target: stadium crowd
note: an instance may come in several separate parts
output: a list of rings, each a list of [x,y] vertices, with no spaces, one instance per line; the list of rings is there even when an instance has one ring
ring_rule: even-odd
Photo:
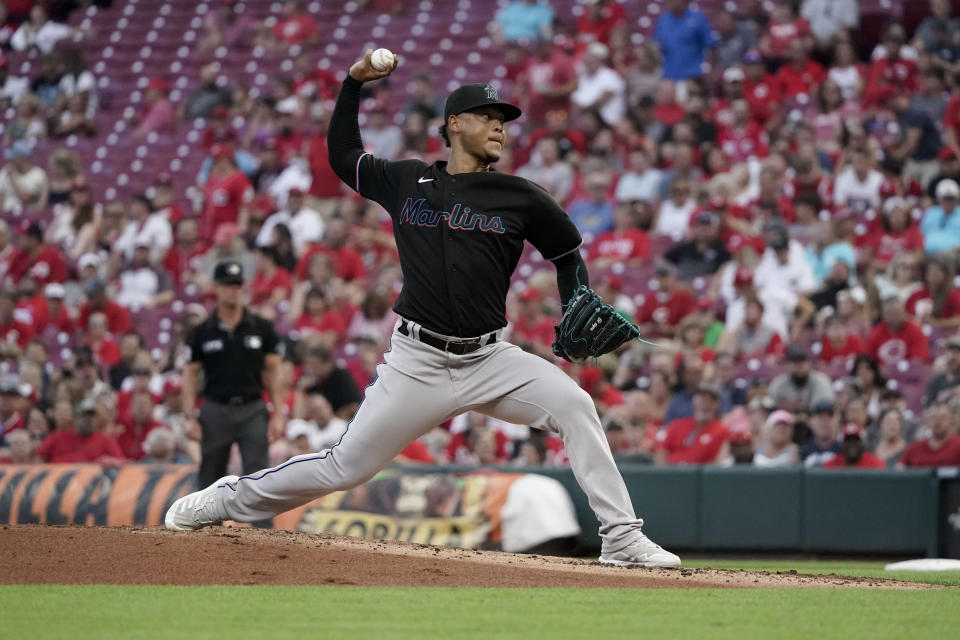
[[[656,21],[641,29],[616,0],[556,3],[518,0],[501,2],[489,26],[501,92],[525,111],[496,167],[536,181],[564,206],[582,233],[592,286],[660,346],[642,345],[577,366],[555,358],[550,347],[559,310],[553,267],[525,254],[510,294],[505,338],[564,367],[595,400],[617,459],[648,463],[881,468],[960,466],[960,291],[960,18],[948,0],[931,0],[927,17],[911,32],[894,15],[872,41],[862,38],[860,4],[853,0],[743,0],[706,15],[685,0],[664,0]],[[195,47],[252,59],[254,48],[291,51],[291,66],[260,95],[224,77],[217,62],[198,68],[195,87],[176,101],[165,77],[150,77],[141,103],[124,111],[130,137],[145,139],[198,117],[207,123],[193,153],[205,156],[192,200],[171,174],[159,173],[145,192],[121,201],[93,191],[81,159],[66,146],[35,164],[34,145],[41,139],[99,135],[97,79],[70,43],[95,36],[38,1],[0,1],[0,99],[5,163],[0,171],[0,462],[197,462],[200,444],[187,431],[180,398],[184,340],[213,306],[213,266],[227,257],[244,265],[250,308],[275,322],[286,343],[284,359],[286,436],[270,445],[272,463],[336,443],[371,380],[397,319],[390,307],[402,283],[389,215],[379,205],[359,198],[335,177],[327,160],[326,127],[343,72],[321,64],[325,27],[293,0],[264,21],[253,20],[236,0],[211,4]],[[423,67],[404,88],[384,80],[366,87],[361,129],[367,150],[382,158],[438,160],[446,154],[438,134],[444,97]],[[470,412],[434,429],[398,457],[406,463],[561,465],[567,460],[556,436]],[[5,57],[26,50],[40,62],[35,77],[19,77]],[[367,0],[359,11],[403,13],[405,3]],[[162,311],[176,315],[165,327],[140,321]],[[62,367],[50,356],[70,345]]]

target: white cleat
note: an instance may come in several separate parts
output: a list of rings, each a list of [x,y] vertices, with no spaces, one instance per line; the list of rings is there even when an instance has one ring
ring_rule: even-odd
[[[217,487],[225,482],[232,482],[237,480],[238,476],[227,476],[220,479],[205,489],[191,493],[175,501],[167,511],[165,517],[165,525],[167,529],[178,531],[191,531],[207,526],[218,524],[223,520],[223,516],[219,514],[216,497]]]
[[[599,563],[624,567],[665,568],[677,568],[681,566],[681,561],[678,556],[665,550],[641,533],[639,538],[621,550],[605,555],[600,555]]]

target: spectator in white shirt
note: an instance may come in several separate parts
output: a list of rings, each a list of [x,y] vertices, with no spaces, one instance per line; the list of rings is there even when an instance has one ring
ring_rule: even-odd
[[[48,181],[46,173],[42,168],[33,164],[31,158],[32,148],[25,140],[17,140],[4,153],[7,163],[0,171],[0,211],[5,212],[15,211],[19,212],[25,209],[42,209],[46,207],[48,196]]]
[[[29,20],[23,23],[13,35],[10,41],[11,47],[17,51],[25,51],[35,46],[43,55],[51,52],[59,41],[72,35],[75,30],[67,25],[48,19],[47,10],[42,4],[36,4],[31,11]]]
[[[825,47],[832,43],[835,35],[842,31],[848,31],[857,27],[859,23],[859,9],[857,0],[804,0],[800,13],[801,17],[809,21],[812,33],[821,47]]]
[[[618,201],[651,201],[658,198],[662,187],[663,173],[654,167],[649,153],[645,148],[638,147],[631,150],[629,157],[629,171],[622,176],[617,184],[615,196]]]
[[[96,115],[99,103],[96,88],[96,80],[92,72],[88,70],[83,53],[79,50],[66,51],[64,56],[65,72],[59,83],[58,109],[64,109],[68,100],[76,94],[87,94],[85,113],[89,119]]]
[[[803,326],[812,315],[815,309],[809,300],[786,289],[773,287],[756,287],[753,273],[749,269],[739,268],[736,273],[733,282],[735,297],[727,306],[725,319],[727,332],[736,333],[743,324],[746,317],[747,300],[754,299],[759,300],[762,305],[761,325],[773,330],[785,341],[791,336],[791,323],[794,322],[794,326]],[[798,318],[794,321],[794,316],[799,308]]]
[[[852,152],[850,165],[841,172],[836,179],[834,187],[834,201],[837,206],[849,206],[856,214],[879,206],[881,202],[880,189],[885,180],[882,173],[871,166],[871,161],[868,151],[857,149]]]
[[[363,138],[364,146],[374,155],[389,160],[396,160],[403,148],[403,133],[400,128],[392,124],[385,104],[378,103],[370,110],[368,125],[363,131]]]
[[[150,260],[155,248],[151,245],[148,236],[141,236],[134,243],[133,257],[128,266],[119,273],[119,289],[116,300],[120,305],[135,310],[141,308],[151,308],[171,302],[174,298],[172,279],[168,272],[160,267],[151,265]]]
[[[544,188],[559,203],[564,203],[572,190],[574,179],[574,171],[570,164],[560,159],[558,141],[550,136],[545,136],[538,141],[529,163],[516,171],[516,175],[532,181]]]
[[[18,104],[20,100],[30,89],[30,82],[28,78],[14,76],[10,74],[9,65],[9,60],[0,53],[0,108]]]
[[[656,226],[656,230],[659,235],[672,237],[678,240],[685,236],[690,227],[690,218],[697,205],[692,195],[692,185],[689,181],[682,179],[675,179],[670,187],[670,197],[661,204]]]
[[[804,246],[798,242],[790,239],[786,227],[775,222],[767,225],[764,234],[767,247],[755,271],[755,281],[760,289],[770,288],[788,291],[794,294],[806,295],[815,291],[816,283],[812,267],[806,258]]]
[[[163,214],[154,212],[152,202],[144,195],[140,194],[133,197],[128,206],[128,216],[129,222],[115,243],[113,249],[114,253],[120,255],[126,260],[132,260],[137,247],[148,246],[151,250],[149,261],[155,263],[160,262],[173,243],[173,235],[170,223]]]
[[[582,61],[582,65],[578,73],[578,86],[571,96],[572,102],[584,110],[597,110],[605,123],[612,126],[618,124],[625,114],[626,106],[625,93],[627,84],[616,71],[604,65],[610,53],[607,46],[597,41],[589,45]]]
[[[293,188],[288,193],[286,207],[269,216],[262,225],[256,238],[256,245],[261,246],[270,246],[274,244],[272,233],[277,224],[283,224],[289,228],[294,244],[295,252],[300,256],[307,246],[322,240],[325,224],[323,218],[317,211],[304,206],[304,191],[299,188]]]

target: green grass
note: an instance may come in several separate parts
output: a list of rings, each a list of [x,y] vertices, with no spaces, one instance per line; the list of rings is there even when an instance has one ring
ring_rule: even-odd
[[[793,569],[800,573],[815,574],[828,574],[835,573],[840,575],[858,577],[874,577],[949,586],[960,586],[960,571],[937,571],[933,572],[907,571],[884,571],[885,562],[853,561],[770,560],[746,559],[748,560],[691,558],[683,557],[683,564],[687,567],[705,567],[721,569],[733,569],[757,571],[785,571]]]
[[[1,637],[41,639],[160,638],[248,639],[323,638],[455,638],[543,638],[553,640],[564,638],[627,638],[712,639],[841,637],[855,639],[953,637],[960,623],[956,592],[949,590],[917,591],[874,591],[854,589],[680,590],[606,590],[430,588],[288,587],[55,586],[0,586]]]

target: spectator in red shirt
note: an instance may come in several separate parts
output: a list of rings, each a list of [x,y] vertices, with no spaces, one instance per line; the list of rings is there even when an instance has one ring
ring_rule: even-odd
[[[197,272],[196,263],[210,248],[208,244],[199,238],[199,226],[196,218],[181,218],[176,226],[175,242],[165,255],[162,265],[171,276],[175,287],[178,289],[188,283],[192,283]]]
[[[171,127],[175,121],[176,109],[173,103],[169,98],[171,88],[167,81],[159,77],[152,77],[145,88],[144,101],[144,107],[140,114],[136,127],[131,134],[133,138],[142,138],[153,132],[161,132]]]
[[[896,468],[919,467],[960,466],[960,437],[956,432],[954,413],[947,404],[933,404],[926,412],[926,422],[931,434],[924,440],[913,442],[906,448]]]
[[[247,176],[237,168],[234,162],[234,149],[228,144],[219,143],[212,146],[210,154],[214,161],[208,178],[203,188],[204,207],[201,213],[201,237],[212,238],[220,225],[227,223],[235,224],[245,229],[249,216],[249,206],[253,199],[253,188]]]
[[[298,262],[295,272],[297,279],[301,280],[306,279],[311,259],[318,253],[326,254],[332,258],[336,275],[348,281],[359,280],[366,276],[362,255],[346,242],[349,238],[349,227],[346,221],[337,217],[328,221],[325,229],[323,242],[315,245],[308,249]]]
[[[0,293],[0,340],[11,343],[16,343],[22,350],[29,343],[34,334],[33,327],[18,320],[14,317],[14,313],[16,306],[16,299],[14,295],[6,290]]]
[[[576,22],[576,32],[580,41],[588,44],[595,41],[610,45],[610,34],[614,27],[623,23],[626,19],[624,7],[620,2],[607,0],[593,0]]]
[[[545,38],[538,42],[534,56],[530,57],[521,77],[521,87],[525,95],[526,104],[524,114],[529,113],[531,117],[530,123],[539,124],[544,122],[547,113],[552,110],[568,110],[570,106],[570,95],[577,87],[578,81],[573,60],[549,40]]]
[[[588,259],[594,268],[606,268],[614,263],[621,262],[631,265],[636,265],[648,258],[650,254],[651,243],[648,235],[639,225],[639,219],[631,202],[618,202],[614,209],[614,230],[599,233],[591,243],[588,255]]]
[[[885,269],[896,255],[911,253],[919,257],[923,249],[923,236],[910,214],[910,209],[906,201],[900,197],[891,197],[884,202],[884,214],[879,224],[868,237],[865,245],[868,250],[874,264],[879,271]]]
[[[936,254],[928,259],[924,279],[924,286],[910,295],[906,302],[906,311],[919,322],[928,324],[936,328],[953,329],[960,327],[960,292],[954,287],[954,278],[953,259]]]
[[[578,382],[582,389],[587,392],[600,407],[601,414],[605,413],[607,409],[624,404],[624,394],[610,382],[611,373],[595,366],[583,366],[580,371],[578,377]]]
[[[762,37],[759,46],[761,51],[776,64],[788,55],[789,47],[795,42],[800,43],[805,48],[810,47],[811,28],[808,20],[797,15],[796,8],[796,0],[776,0],[771,19],[767,25],[766,31]]]
[[[717,414],[719,393],[717,388],[709,383],[702,383],[693,397],[694,413],[692,417],[676,419],[669,424],[658,449],[655,454],[655,459],[658,464],[711,464],[717,461],[728,435],[728,430],[718,418]]]
[[[79,330],[87,330],[90,317],[94,312],[101,312],[106,316],[109,332],[116,335],[131,331],[132,327],[129,311],[108,297],[106,283],[99,279],[92,279],[85,284],[85,291],[88,301],[82,305],[79,311],[77,325]]]
[[[450,463],[457,464],[493,464],[506,461],[508,457],[506,448],[508,443],[506,436],[500,431],[489,426],[485,415],[475,412],[469,412],[467,416],[468,426],[467,430],[453,435],[443,453],[445,460]]]
[[[846,324],[842,318],[835,314],[828,317],[824,326],[824,337],[821,342],[821,350],[817,357],[820,361],[828,364],[837,359],[847,359],[864,353],[864,348],[862,340],[857,334],[849,332]]]
[[[289,299],[292,289],[292,281],[290,273],[279,265],[279,260],[276,250],[273,246],[258,246],[256,252],[257,257],[256,266],[256,273],[250,285],[251,299],[250,303],[259,314],[272,318],[276,316],[275,307],[280,301]]]
[[[543,299],[541,293],[535,287],[529,286],[518,296],[517,312],[512,321],[509,341],[527,351],[532,352],[547,358],[553,358],[551,345],[554,338],[554,321],[543,312]]]
[[[164,424],[153,419],[154,403],[153,396],[148,392],[138,392],[133,395],[131,402],[131,410],[129,418],[120,422],[123,429],[117,439],[125,457],[131,460],[141,460],[145,454],[143,445],[149,433],[156,428],[165,428]]]
[[[902,92],[906,95],[920,90],[920,74],[914,61],[901,57],[901,51],[906,38],[903,26],[897,22],[891,22],[884,31],[883,44],[886,55],[873,61],[869,69],[864,94],[864,107],[882,106],[890,96],[896,95]]]
[[[164,218],[173,226],[177,224],[186,214],[181,205],[175,202],[176,192],[174,191],[173,178],[171,173],[163,172],[159,174],[154,182],[154,196],[152,200],[152,204],[155,210],[154,213]]]
[[[319,39],[319,26],[313,17],[308,13],[301,11],[298,2],[294,0],[287,0],[283,5],[280,16],[270,30],[270,38],[269,43],[276,47],[285,47],[293,45],[300,45],[309,46]]]
[[[756,50],[749,50],[744,57],[744,65],[745,77],[743,87],[743,95],[749,104],[754,117],[763,124],[769,121],[773,113],[773,107],[780,101],[780,85],[776,76],[768,73],[762,54]]]
[[[308,193],[309,199],[308,206],[319,213],[326,219],[332,216],[339,198],[341,182],[332,169],[329,162],[329,154],[326,140],[329,122],[329,115],[318,101],[311,106],[310,113],[315,128],[308,138],[306,144],[311,177],[311,183]]]
[[[102,367],[108,368],[120,363],[120,347],[107,330],[107,319],[105,314],[101,312],[95,312],[89,317],[87,328],[87,344],[92,351],[96,362]]]
[[[57,430],[49,434],[41,443],[36,452],[38,457],[47,463],[74,463],[91,462],[111,466],[118,466],[125,463],[123,452],[115,438],[96,430],[95,419],[95,406],[93,400],[85,400],[80,406],[75,416],[69,401],[59,401],[54,408],[54,418],[57,423]]]
[[[919,325],[909,320],[903,303],[895,294],[884,299],[882,309],[882,321],[873,328],[868,337],[866,347],[867,354],[871,355],[883,366],[895,366],[901,362],[907,360],[924,363],[929,362],[930,357],[928,340]]]
[[[829,460],[823,464],[822,468],[849,468],[872,469],[886,469],[886,464],[874,454],[866,450],[864,443],[864,432],[861,426],[853,422],[844,426],[842,430],[843,439],[841,445],[841,452],[835,455]]]
[[[335,311],[330,309],[326,299],[324,291],[318,288],[311,288],[306,294],[303,312],[296,321],[294,328],[299,334],[301,338],[307,338],[317,334],[321,334],[321,342],[329,348],[342,344],[346,338],[347,326],[343,317]]]
[[[45,245],[43,239],[44,233],[39,223],[34,222],[29,225],[21,237],[21,250],[15,263],[11,265],[10,274],[15,284],[28,275],[35,279],[38,286],[44,286],[51,282],[65,282],[67,275],[66,265],[63,255],[53,246]]]
[[[730,163],[744,162],[750,158],[763,158],[769,155],[769,138],[761,124],[751,117],[749,105],[746,100],[738,99],[732,102],[730,110],[732,120],[729,125],[720,126],[717,133],[717,143]]]
[[[820,64],[810,59],[808,49],[802,40],[794,40],[788,45],[789,61],[780,68],[776,76],[780,86],[780,94],[784,99],[797,97],[802,94],[812,96],[819,84],[823,82],[827,76],[826,72]]]
[[[664,261],[657,265],[654,272],[659,285],[657,289],[648,293],[643,305],[638,309],[636,319],[643,335],[659,337],[672,337],[681,320],[695,309],[695,300],[690,290],[677,284],[676,269],[672,264]]]

